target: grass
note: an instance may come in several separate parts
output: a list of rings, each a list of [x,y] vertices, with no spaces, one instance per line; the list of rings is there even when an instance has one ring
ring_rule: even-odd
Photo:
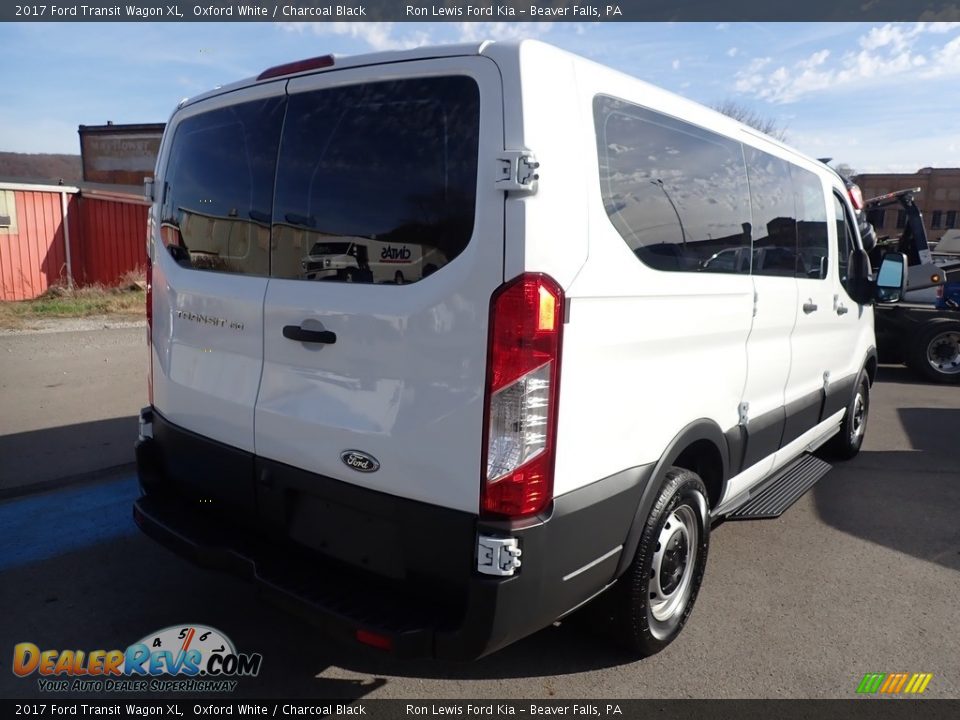
[[[70,288],[62,285],[51,286],[44,294],[33,300],[0,302],[0,329],[16,329],[30,326],[31,321],[61,318],[79,318],[104,315],[128,317],[143,317],[145,310],[145,295],[143,274],[127,273],[116,287],[106,287],[99,285]]]

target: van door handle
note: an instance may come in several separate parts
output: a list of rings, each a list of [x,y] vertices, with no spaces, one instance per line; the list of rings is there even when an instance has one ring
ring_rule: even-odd
[[[804,313],[809,314],[816,311],[818,309],[818,305],[812,302],[805,302],[802,307]]]
[[[308,330],[296,325],[288,325],[283,327],[282,333],[285,338],[296,341],[313,343],[332,344],[336,343],[336,334],[331,331],[320,331]]]
[[[844,305],[841,303],[837,305],[836,310],[837,314],[840,316],[844,315],[848,312],[848,308]]]

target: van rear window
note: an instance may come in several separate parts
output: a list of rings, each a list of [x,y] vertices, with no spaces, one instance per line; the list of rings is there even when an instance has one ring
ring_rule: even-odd
[[[269,269],[269,245],[274,173],[284,105],[282,97],[233,105],[185,118],[176,128],[162,188],[161,233],[164,243],[181,265],[198,269],[267,276]]]
[[[406,284],[420,279],[455,259],[469,243],[474,225],[479,130],[479,90],[474,80],[464,76],[407,79],[323,89],[290,95],[279,155],[273,224],[271,277],[319,281]]]

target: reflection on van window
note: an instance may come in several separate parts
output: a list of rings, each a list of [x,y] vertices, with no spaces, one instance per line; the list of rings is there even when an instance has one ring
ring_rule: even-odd
[[[759,275],[793,277],[800,272],[806,273],[805,262],[798,260],[796,206],[791,177],[790,164],[779,158],[746,145],[744,149],[749,179],[752,213],[754,260],[753,273]]]
[[[610,97],[598,96],[594,103],[602,197],[609,219],[638,258],[650,267],[660,270],[696,272],[749,273],[751,264],[748,189],[740,144],[698,127]]]
[[[814,173],[791,165],[791,170],[798,218],[797,227],[798,256],[797,277],[802,278],[823,279],[827,278],[829,253],[828,230],[826,199],[821,181]]]
[[[447,264],[463,251],[473,234],[479,133],[479,90],[472,78],[457,76],[402,80],[324,89],[291,95],[280,151],[273,223],[272,277],[293,279],[401,284],[415,282]]]
[[[267,276],[269,272],[269,248],[272,195],[276,156],[283,113],[282,97],[239,104],[186,118],[177,126],[162,189],[161,234],[164,244],[181,265],[198,269]]]

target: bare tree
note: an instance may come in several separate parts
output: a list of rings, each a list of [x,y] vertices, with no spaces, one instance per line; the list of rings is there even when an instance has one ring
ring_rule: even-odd
[[[776,118],[765,117],[761,113],[734,100],[728,99],[710,105],[715,110],[783,142],[787,136],[787,125],[783,124]]]
[[[843,177],[853,180],[859,174],[858,171],[846,163],[840,162],[835,162],[831,164],[835,170]]]

